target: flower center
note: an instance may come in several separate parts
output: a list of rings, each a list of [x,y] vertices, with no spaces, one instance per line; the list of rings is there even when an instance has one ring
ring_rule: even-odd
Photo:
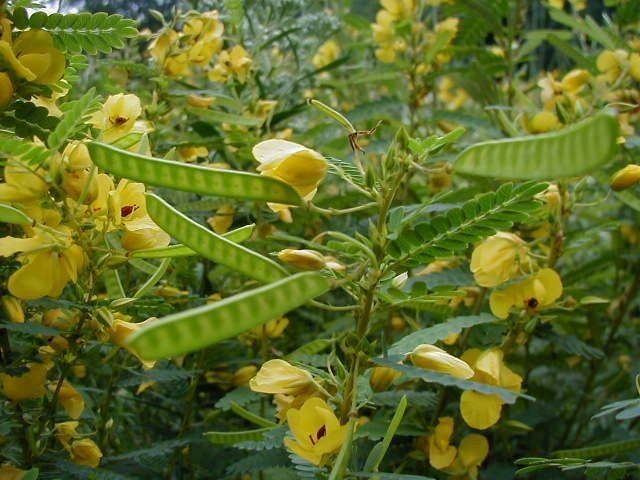
[[[114,120],[115,125],[120,126],[126,123],[129,120],[125,117],[119,116],[117,118],[116,116],[115,122]]]
[[[309,435],[309,439],[313,447],[314,446],[315,446],[318,441],[322,438],[326,436],[326,426],[322,425],[318,430],[316,434],[316,439],[314,439],[312,435]]]
[[[535,309],[539,304],[538,300],[534,297],[531,298],[526,301],[526,303],[527,307],[531,309]]]
[[[126,205],[122,207],[121,208],[121,215],[122,217],[126,217],[133,213],[138,207],[137,205]]]

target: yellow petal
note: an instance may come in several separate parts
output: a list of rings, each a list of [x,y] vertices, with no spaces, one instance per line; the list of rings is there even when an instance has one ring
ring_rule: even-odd
[[[460,359],[433,345],[423,344],[417,346],[410,355],[411,360],[414,365],[427,369],[445,373],[458,378],[467,379],[472,377],[474,373],[472,369],[467,363]]]
[[[486,458],[489,452],[489,445],[487,439],[483,435],[477,434],[468,434],[461,440],[458,451],[458,454],[464,465],[468,468],[476,467],[482,464]]]
[[[468,390],[461,395],[460,404],[460,411],[463,418],[470,427],[480,430],[484,430],[492,426],[498,422],[500,418],[503,402],[499,396],[494,394],[488,395]]]

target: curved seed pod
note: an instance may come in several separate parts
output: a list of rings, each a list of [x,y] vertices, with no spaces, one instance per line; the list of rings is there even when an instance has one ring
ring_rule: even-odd
[[[287,276],[287,272],[279,265],[272,260],[214,233],[203,226],[198,224],[172,207],[162,199],[152,194],[147,194],[147,209],[152,219],[164,230],[183,244],[206,258],[226,266],[264,283],[272,282]]]
[[[483,142],[470,146],[461,153],[454,162],[454,170],[458,173],[503,179],[554,179],[586,174],[610,160],[617,152],[618,123],[615,118],[603,112],[559,131],[538,135]]]
[[[242,442],[251,441],[259,441],[263,439],[263,435],[276,427],[264,427],[264,428],[242,431],[234,431],[230,432],[224,431],[215,431],[205,432],[204,435],[208,441],[214,444],[230,445]]]
[[[198,255],[195,251],[184,245],[179,244],[163,247],[158,247],[134,251],[129,255],[133,258],[157,258],[180,257]],[[242,243],[250,238],[254,230],[255,224],[250,224],[228,232],[221,236],[235,243]]]
[[[21,211],[9,205],[4,204],[0,204],[0,223],[8,223],[20,225],[31,225],[35,222],[33,220]]]
[[[589,458],[608,457],[629,452],[637,452],[640,448],[640,438],[635,439],[619,441],[593,446],[576,449],[566,450],[562,450],[554,452],[554,456],[561,458]]]
[[[88,147],[93,162],[107,172],[151,185],[208,195],[250,200],[255,200],[294,205],[301,205],[302,199],[292,187],[280,180],[251,173],[208,168],[203,166],[187,164],[140,155],[98,142],[90,142]]]
[[[142,358],[150,360],[173,357],[204,348],[223,340],[234,337],[283,314],[328,291],[330,287],[329,280],[314,272],[306,272],[291,276],[268,285],[234,295],[214,303],[167,316],[141,329],[130,337],[128,343]]]

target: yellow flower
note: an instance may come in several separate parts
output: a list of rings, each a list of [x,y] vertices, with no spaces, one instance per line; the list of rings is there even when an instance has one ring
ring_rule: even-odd
[[[393,45],[395,34],[393,22],[394,22],[393,16],[387,10],[380,10],[376,16],[376,23],[372,24],[373,36],[375,42],[381,45],[388,46]]]
[[[610,50],[603,50],[597,58],[596,65],[599,71],[602,72],[602,76],[608,83],[613,83],[618,79],[622,72],[624,65],[627,63],[629,55],[627,51],[620,49],[614,51]]]
[[[172,77],[180,78],[181,77],[190,76],[191,72],[189,64],[189,56],[185,53],[180,53],[178,54],[169,56],[165,61],[163,67],[164,73]]]
[[[611,180],[611,188],[616,191],[619,191],[627,189],[637,184],[640,180],[640,165],[629,164],[615,173]]]
[[[8,282],[9,291],[18,298],[28,300],[40,298],[45,296],[58,297],[69,281],[77,282],[79,272],[85,267],[85,256],[82,248],[72,242],[70,234],[67,230],[57,231],[57,236],[36,229],[36,235],[29,238],[22,238],[8,237],[0,238],[0,256],[8,257],[20,252],[19,259],[24,265],[11,275]]]
[[[186,146],[184,147],[179,147],[177,152],[179,160],[185,162],[192,162],[199,158],[205,158],[210,154],[207,148],[203,146]]]
[[[208,65],[211,61],[214,55],[219,52],[222,47],[222,38],[211,41],[201,40],[192,45],[188,52],[188,56],[189,62],[193,65],[202,67]]]
[[[328,168],[326,159],[319,153],[293,142],[276,139],[270,139],[255,145],[252,150],[253,155],[260,164],[257,170],[263,175],[276,178],[292,186],[305,200],[310,201],[316,193],[318,186],[325,176]],[[271,203],[272,210],[277,211],[284,210],[286,206]]]
[[[121,179],[116,189],[108,193],[108,211],[112,224],[116,227],[122,227],[125,231],[121,241],[124,248],[128,250],[134,250],[165,246],[170,243],[170,236],[159,228],[148,215],[146,207],[145,190],[144,184]]]
[[[236,45],[230,50],[225,50],[220,53],[217,58],[215,67],[209,72],[208,76],[211,81],[222,82],[226,82],[234,74],[240,83],[245,83],[253,61],[246,50],[240,45]]]
[[[12,100],[14,92],[13,84],[12,84],[10,76],[5,72],[0,72],[0,109],[2,109],[8,105]]]
[[[440,417],[434,431],[429,437],[428,441],[429,451],[429,463],[436,469],[441,470],[452,464],[457,454],[457,447],[450,445],[450,441],[453,434],[454,426],[454,422],[452,417]]]
[[[206,97],[194,95],[187,95],[187,103],[191,106],[199,108],[207,108],[211,106],[216,101],[216,97]]]
[[[10,31],[10,22],[4,18],[1,25],[10,32],[0,40],[0,55],[14,72],[20,77],[30,82],[41,84],[55,84],[63,77],[66,61],[64,55],[53,45],[53,38],[48,32],[37,29],[28,30],[20,34],[11,46]]]
[[[414,348],[410,355],[410,359],[415,366],[426,369],[449,374],[457,378],[466,379],[471,378],[474,373],[470,366],[463,361],[449,354],[445,351],[433,345],[425,344],[421,344]]]
[[[629,60],[629,71],[631,76],[635,81],[640,82],[640,53],[635,53],[635,52],[630,55]]]
[[[159,34],[149,45],[149,50],[152,56],[158,63],[162,64],[169,52],[173,44],[177,43],[178,37],[178,33],[171,29]]]
[[[93,165],[87,148],[84,143],[74,142],[70,142],[63,152],[64,168],[62,183],[63,190],[72,198],[76,200],[80,197],[85,188],[90,176],[90,172]],[[86,197],[86,201],[92,201],[95,195],[97,186],[94,178],[91,185],[87,189],[88,193]]]
[[[464,89],[457,87],[451,77],[445,75],[438,84],[438,93],[437,95],[440,100],[446,103],[447,108],[451,110],[456,110],[462,107],[469,99],[469,95]],[[446,179],[449,179],[448,184],[450,184],[450,175],[447,175]]]
[[[395,380],[401,376],[401,372],[390,367],[377,366],[372,369],[369,382],[371,387],[374,392],[381,392],[387,390]]]
[[[502,349],[493,348],[488,350],[470,349],[463,354],[462,359],[472,367],[475,373],[471,380],[477,382],[500,387],[517,392],[521,390],[522,378],[507,367],[504,362]],[[486,429],[497,423],[500,418],[503,402],[502,398],[495,394],[485,394],[466,389],[461,396],[460,403],[460,411],[463,418],[470,427],[482,430]]]
[[[210,40],[218,38],[221,38],[224,32],[224,24],[220,19],[219,12],[215,10],[212,11],[204,12],[196,16],[192,16],[185,24],[183,28],[184,35],[188,36],[197,37],[202,40]]]
[[[414,0],[380,0],[380,3],[384,9],[388,12],[395,21],[398,21],[410,18],[415,8],[415,4]]]
[[[477,284],[484,287],[494,287],[512,278],[521,272],[521,265],[528,263],[529,259],[526,243],[515,234],[501,232],[487,238],[473,250],[471,260],[470,269]]]
[[[562,125],[556,114],[549,111],[542,111],[537,113],[536,113],[526,126],[529,132],[535,134],[543,133],[555,130],[561,127]]]
[[[95,468],[97,468],[103,455],[97,444],[93,440],[86,438],[82,439],[76,440],[71,443],[70,447],[71,461],[77,464]]]
[[[561,85],[564,91],[571,95],[574,95],[580,92],[589,80],[590,79],[590,75],[588,71],[583,69],[574,69],[569,72],[562,78]]]
[[[459,445],[457,455],[454,461],[444,472],[457,476],[455,478],[466,478],[472,480],[476,480],[478,476],[478,468],[485,460],[489,452],[489,445],[487,439],[483,435],[472,433],[463,437]]]
[[[281,336],[288,325],[290,321],[285,317],[280,317],[254,328],[244,335],[250,340],[253,338],[277,338]]]
[[[234,219],[235,207],[231,204],[225,204],[220,207],[216,212],[214,216],[207,219],[207,222],[216,233],[221,235],[227,232],[233,223]]]
[[[131,335],[150,323],[156,320],[156,317],[151,317],[144,321],[135,323],[124,320],[123,316],[116,314],[115,320],[111,326],[110,333],[111,342],[116,345],[127,350],[139,359],[145,369],[151,369],[155,365],[155,361],[147,361],[143,359],[127,344],[127,340]]]
[[[257,367],[254,365],[250,365],[239,368],[233,375],[233,385],[238,386],[247,385],[249,382],[255,375],[257,371]]]
[[[266,362],[262,365],[256,376],[251,379],[249,384],[251,389],[256,392],[274,394],[298,395],[309,389],[313,384],[313,378],[309,372],[300,368],[296,367],[281,359],[274,359]]]
[[[312,64],[318,69],[326,66],[338,59],[340,55],[341,51],[340,47],[336,41],[331,39],[321,45],[312,59]]]
[[[27,363],[28,371],[20,375],[12,376],[4,373],[0,373],[0,382],[2,386],[2,394],[11,400],[15,401],[19,401],[37,399],[43,397],[46,392],[45,384],[48,371],[51,367],[51,363]]]
[[[289,249],[284,249],[278,253],[278,257],[281,261],[305,270],[318,270],[324,268],[325,264],[325,259],[323,255],[314,250],[302,249],[303,250]]]
[[[126,135],[133,129],[137,119],[141,115],[142,111],[140,100],[135,94],[118,94],[109,96],[100,111],[96,112],[92,118],[91,123],[102,131],[102,139],[107,142],[111,142]]]
[[[54,434],[56,438],[66,450],[70,450],[70,445],[72,440],[80,436],[76,428],[80,425],[78,421],[67,421],[55,424]]]
[[[0,202],[13,203],[18,203],[26,207],[24,211],[28,210],[31,214],[34,210],[39,209],[48,192],[49,186],[43,177],[44,173],[43,169],[32,170],[19,162],[14,160],[9,160],[4,170],[4,176],[5,182],[0,183]]]
[[[375,50],[375,55],[377,59],[383,63],[393,63],[396,58],[396,52],[393,48],[387,47],[383,47],[385,48],[380,48]]]
[[[82,396],[69,382],[65,380],[62,385],[58,393],[58,400],[69,416],[71,418],[75,420],[79,418],[84,410],[85,406],[84,398]],[[49,391],[56,392],[56,384],[49,384]]]
[[[5,480],[22,480],[28,471],[20,469],[9,464],[3,464],[0,468],[0,479]]]
[[[503,319],[507,318],[512,307],[523,309],[534,312],[555,302],[562,295],[562,283],[560,277],[553,269],[545,268],[528,278],[516,284],[510,285],[503,289],[492,291],[490,298],[490,307],[493,314],[499,318]]]
[[[14,323],[24,323],[25,317],[21,302],[16,298],[8,295],[4,295],[1,300],[6,313],[10,321]]]
[[[318,466],[323,464],[327,456],[338,451],[344,442],[347,431],[347,425],[341,425],[333,411],[324,400],[315,397],[306,400],[300,409],[289,409],[287,413],[287,421],[295,439],[285,438],[284,442],[287,448],[299,456]]]

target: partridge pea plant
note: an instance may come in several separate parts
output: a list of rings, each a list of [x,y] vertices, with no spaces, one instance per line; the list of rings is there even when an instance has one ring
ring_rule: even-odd
[[[639,164],[640,45],[637,0],[609,1],[606,12],[579,2],[389,0],[306,2],[297,0],[177,2],[165,11],[150,9],[145,28],[117,13],[45,11],[29,1],[0,2],[0,406],[0,480],[164,478],[386,480],[553,478],[635,478],[639,473],[638,297],[640,287]]]

